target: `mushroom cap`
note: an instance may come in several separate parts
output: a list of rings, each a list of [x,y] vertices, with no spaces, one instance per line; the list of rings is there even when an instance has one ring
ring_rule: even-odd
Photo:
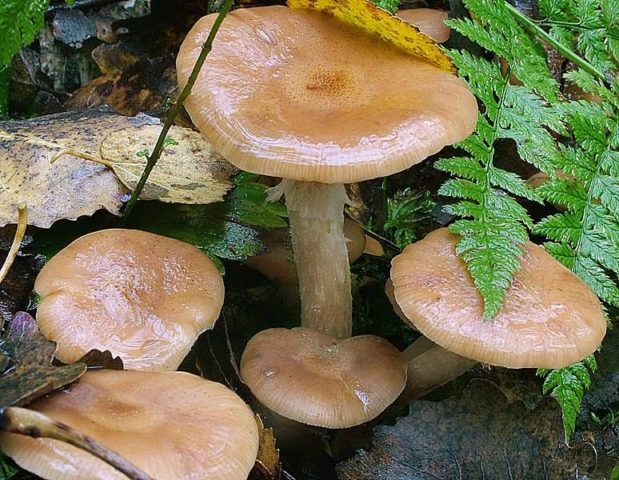
[[[213,47],[185,105],[195,125],[224,157],[238,167],[247,171],[301,181],[329,183],[349,183],[397,173],[441,150],[444,146],[464,139],[474,130],[477,116],[477,102],[462,80],[406,53],[327,14],[305,9],[294,10],[280,6],[236,10],[230,13],[219,31]],[[208,15],[197,22],[184,40],[177,59],[178,84],[185,85],[216,16]]]
[[[446,42],[450,36],[450,29],[444,23],[448,18],[448,11],[426,8],[416,8],[414,9],[406,9],[397,11],[397,16],[418,28],[423,33],[429,36],[438,43]]]
[[[73,362],[92,349],[107,350],[121,357],[127,370],[172,370],[177,368],[200,333],[213,327],[223,304],[224,287],[221,275],[211,260],[198,249],[184,242],[137,230],[111,229],[96,232],[80,237],[52,258],[43,268],[36,280],[34,288],[43,298],[37,310],[37,322],[43,335],[57,343],[56,357],[63,362]]]
[[[145,372],[101,370],[87,372],[80,380],[67,389],[32,403],[29,407],[88,435],[122,456],[155,478],[169,480],[199,480],[204,479],[245,480],[254,464],[258,448],[258,433],[253,414],[246,404],[234,393],[222,385],[184,372]],[[127,480],[125,476],[101,460],[84,451],[60,441],[44,438],[36,439],[16,434],[0,433],[0,445],[3,451],[25,469],[47,480]]]
[[[437,344],[461,356],[489,364],[514,368],[562,368],[582,359],[596,350],[606,333],[606,321],[599,301],[595,295],[577,276],[554,259],[542,248],[530,242],[525,244],[522,265],[506,294],[504,305],[492,321],[483,319],[483,301],[475,286],[464,261],[457,256],[455,250],[459,237],[449,232],[448,228],[441,228],[431,233],[424,239],[409,246],[399,255],[393,259],[391,273],[396,301],[408,320],[424,335]]]
[[[361,424],[376,417],[400,395],[406,383],[406,358],[387,341],[379,337],[368,335],[338,339],[320,331],[304,328],[285,329],[275,328],[260,332],[248,342],[241,361],[241,377],[262,404],[281,415],[305,424],[331,428],[345,428]]]

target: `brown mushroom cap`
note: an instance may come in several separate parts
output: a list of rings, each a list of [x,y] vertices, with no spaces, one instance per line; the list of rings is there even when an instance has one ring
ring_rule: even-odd
[[[368,335],[338,339],[319,331],[303,328],[286,329],[276,328],[260,332],[248,342],[241,361],[241,376],[258,400],[270,409],[288,418],[307,424],[331,428],[345,428],[361,424],[374,418],[396,399],[406,384],[406,360],[398,350],[382,338]]]
[[[460,78],[442,71],[324,13],[302,9],[293,10],[280,6],[233,10],[227,17],[185,106],[196,126],[224,157],[239,168],[252,172],[302,181],[329,183],[349,183],[387,175],[401,171],[437,152],[446,145],[462,140],[474,130],[477,116],[477,102]],[[179,84],[184,86],[217,15],[208,15],[197,22],[183,42],[177,60]]]
[[[596,350],[605,336],[606,322],[600,303],[595,295],[577,276],[554,259],[542,248],[530,242],[525,245],[521,268],[506,295],[504,306],[492,320],[483,320],[483,300],[476,289],[465,264],[455,253],[457,237],[444,228],[431,233],[424,239],[409,246],[393,260],[391,273],[396,301],[407,318],[428,338],[444,348],[464,357],[490,364],[515,368],[562,368],[582,359]]]
[[[438,43],[446,42],[450,36],[450,30],[444,23],[448,18],[448,12],[441,10],[425,8],[417,8],[413,9],[406,9],[397,11],[397,16],[416,27],[422,32],[434,39]]]
[[[95,232],[79,238],[60,252],[45,265],[35,282],[35,290],[44,297],[38,308],[37,319],[41,332],[49,339],[57,342],[56,357],[64,362],[73,362],[92,349],[107,350],[122,358],[126,368],[136,370],[172,370],[177,368],[200,333],[213,327],[223,304],[224,288],[221,276],[213,262],[197,248],[180,241],[149,233],[135,230],[112,229]]]
[[[252,412],[237,395],[222,385],[182,372],[139,372],[102,370],[88,372],[67,390],[36,401],[29,407],[89,435],[128,460],[155,478],[169,480],[217,480],[245,480],[254,464],[258,448],[258,431]],[[94,456],[70,445],[51,439],[37,439],[15,434],[1,433],[0,448],[23,468],[49,480],[126,480],[125,476]]]

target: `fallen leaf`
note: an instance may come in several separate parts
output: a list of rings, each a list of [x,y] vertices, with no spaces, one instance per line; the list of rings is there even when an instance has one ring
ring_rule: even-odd
[[[98,369],[121,370],[125,369],[124,368],[123,362],[120,356],[115,356],[108,350],[102,351],[94,349],[84,355],[79,361],[85,363],[88,369]]]
[[[288,6],[295,9],[304,8],[316,10],[330,14],[347,23],[355,26],[390,43],[412,55],[424,60],[440,69],[455,74],[455,68],[447,55],[436,43],[433,39],[419,31],[419,29],[373,4],[370,0],[288,0]]]
[[[220,201],[231,187],[230,177],[238,170],[214,151],[199,133],[185,128],[172,126],[167,137],[169,145],[165,147],[156,165],[149,176],[148,181],[140,197],[143,200],[157,200],[174,203],[207,204]],[[110,167],[125,186],[131,189],[135,188],[145,167],[149,150],[153,148],[162,129],[161,125],[145,125],[135,129],[113,131],[103,139],[100,150],[101,157],[106,161],[111,162]]]
[[[259,435],[259,447],[256,462],[256,468],[261,472],[263,479],[274,480],[279,479],[281,474],[281,464],[279,460],[279,450],[277,449],[276,442],[272,428],[266,428],[260,416],[256,413],[255,418],[258,427]]]
[[[493,479],[574,478],[577,471],[586,471],[594,462],[594,450],[588,445],[581,443],[568,447],[564,444],[560,409],[551,398],[545,398],[534,411],[519,402],[509,402],[496,385],[488,380],[473,379],[458,398],[450,398],[440,401],[416,401],[411,404],[409,416],[402,418],[393,426],[381,426],[377,428],[372,448],[368,450],[359,450],[356,456],[338,465],[338,478],[345,480],[359,480],[385,478],[392,480],[415,480],[464,478],[470,480]]]
[[[0,226],[14,222],[14,213],[19,203],[26,202],[29,207],[29,224],[47,228],[58,219],[64,218],[73,220],[82,215],[90,215],[95,211],[103,208],[115,214],[119,213],[123,197],[128,191],[106,167],[79,159],[72,155],[64,155],[55,163],[50,163],[54,156],[71,149],[95,156],[98,152],[100,143],[110,129],[128,129],[152,120],[147,118],[130,118],[117,116],[101,111],[90,111],[83,113],[65,113],[16,122],[0,122]]]
[[[29,208],[29,224],[47,228],[60,219],[74,220],[81,215],[89,215],[102,208],[118,215],[127,190],[110,169],[111,168],[130,189],[137,183],[146,162],[147,148],[152,148],[161,129],[158,119],[144,115],[125,117],[100,110],[95,110],[82,113],[66,113],[17,122],[0,122],[0,226],[13,222],[16,205],[26,200]],[[152,173],[141,198],[183,203],[209,203],[221,200],[231,185],[229,178],[236,169],[212,152],[209,144],[193,131],[177,127],[171,130],[169,143]]]
[[[51,364],[56,345],[49,341],[39,332],[35,321],[28,313],[18,312],[9,323],[7,331],[4,337],[0,339],[0,407],[25,405],[35,399],[74,381],[84,374],[87,368],[86,363],[78,362],[63,366],[55,366]]]
[[[173,56],[150,58],[145,54],[141,56],[135,56],[120,44],[114,45],[102,45],[93,50],[93,58],[104,75],[98,77],[76,91],[65,104],[70,109],[88,109],[108,105],[115,111],[124,115],[135,115],[141,112],[150,112],[158,110],[167,98],[171,97],[177,87]]]

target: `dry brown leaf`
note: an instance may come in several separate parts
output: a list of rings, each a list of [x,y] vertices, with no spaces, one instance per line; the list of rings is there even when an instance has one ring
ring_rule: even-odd
[[[272,428],[265,427],[260,416],[256,413],[255,418],[258,427],[259,435],[259,448],[256,462],[256,466],[264,478],[275,480],[280,478],[281,474],[281,464],[279,460],[279,451],[276,446],[276,442]]]
[[[58,219],[75,219],[103,208],[117,215],[128,190],[107,167],[111,166],[128,188],[135,186],[146,162],[145,156],[138,156],[139,152],[153,147],[161,127],[158,120],[144,115],[126,117],[99,110],[82,113],[67,113],[18,122],[0,122],[0,226],[13,222],[14,212],[19,203],[26,201],[29,207],[29,224],[47,228]],[[231,186],[229,178],[235,171],[232,166],[213,153],[208,143],[191,130],[174,127],[169,135],[179,144],[168,146],[154,170],[141,198],[183,203],[210,203],[220,200]]]
[[[182,127],[172,126],[167,138],[173,143],[164,148],[160,158],[151,173],[140,198],[146,200],[157,200],[174,203],[206,204],[221,201],[232,185],[229,179],[236,170],[232,165],[215,152],[199,133]],[[146,165],[146,155],[138,156],[137,152],[145,153],[154,146],[162,128],[160,125],[145,125],[139,128],[127,131],[122,130],[110,133],[103,141],[100,152],[103,159],[111,162],[111,167],[123,184],[131,189],[135,187]]]

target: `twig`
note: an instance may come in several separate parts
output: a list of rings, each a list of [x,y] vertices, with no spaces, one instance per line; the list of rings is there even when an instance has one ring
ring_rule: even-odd
[[[153,478],[118,454],[104,446],[92,438],[77,431],[63,423],[54,420],[38,412],[19,407],[7,407],[0,410],[0,429],[8,432],[30,436],[34,438],[49,438],[69,444],[88,452],[94,455],[125,475],[131,480],[154,480]]]
[[[0,269],[0,284],[4,280],[14,261],[17,255],[27,227],[27,208],[25,203],[18,205],[18,220],[16,232],[11,246],[4,263]]]
[[[226,0],[221,10],[212,27],[208,37],[203,46],[189,78],[181,93],[166,117],[164,125],[153,150],[149,156],[145,168],[139,181],[132,193],[131,197],[124,210],[121,222],[126,223],[145,185],[152,170],[159,159],[165,145],[165,140],[169,131],[181,109],[185,100],[189,95],[197,79],[201,69],[208,55],[212,49],[212,45],[215,37],[225,17],[232,7],[234,0]]]
[[[506,8],[515,16],[517,20],[530,30],[537,36],[541,38],[555,49],[568,60],[590,74],[606,83],[608,80],[606,75],[574,52],[559,42],[541,28],[532,20],[506,1],[505,4]]]

